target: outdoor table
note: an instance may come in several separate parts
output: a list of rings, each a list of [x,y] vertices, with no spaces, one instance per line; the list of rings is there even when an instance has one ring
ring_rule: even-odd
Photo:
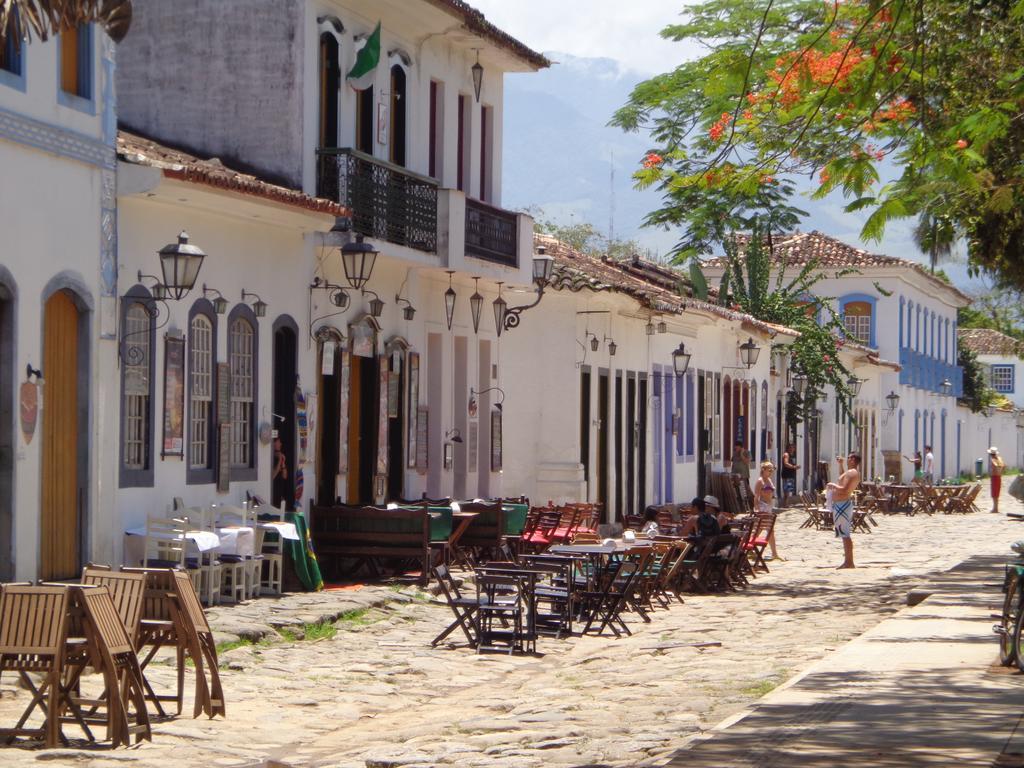
[[[255,555],[255,531],[250,527],[229,526],[212,531],[194,530],[187,531],[184,536],[187,542],[190,556],[196,556],[200,553],[216,550],[220,554],[244,557]],[[130,564],[140,564],[145,557],[145,538],[147,534],[146,525],[124,531],[124,562]],[[283,526],[290,525],[294,530],[294,524],[279,524]],[[293,538],[285,535],[282,531],[283,538]]]
[[[889,506],[889,511],[911,515],[914,513],[912,502],[913,486],[909,485],[899,485],[893,484],[886,487],[890,495]]]
[[[469,557],[459,546],[459,542],[473,520],[479,516],[480,512],[457,511],[453,509],[452,515],[453,523],[453,528],[448,540],[449,549],[453,559],[460,562],[467,567],[472,567]]]

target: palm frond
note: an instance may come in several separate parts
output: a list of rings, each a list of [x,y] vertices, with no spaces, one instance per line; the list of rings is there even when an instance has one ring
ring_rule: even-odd
[[[0,0],[0,44],[11,34],[19,38],[31,39],[33,34],[43,41],[65,29],[74,28],[85,23],[99,23],[115,42],[120,42],[128,32],[132,16],[132,0]]]

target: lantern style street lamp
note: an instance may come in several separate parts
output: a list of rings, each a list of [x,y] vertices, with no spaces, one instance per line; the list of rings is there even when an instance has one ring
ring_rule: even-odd
[[[179,235],[176,243],[168,244],[158,251],[163,279],[162,284],[167,298],[177,300],[184,298],[194,287],[206,254],[198,247],[189,243],[189,235],[183,230]]]
[[[691,359],[691,354],[686,351],[684,343],[680,342],[679,346],[672,352],[672,357],[674,370],[677,377],[681,377],[687,370]]]
[[[385,304],[374,291],[364,290],[362,292],[364,296],[369,295],[373,297],[369,303],[371,317],[376,319],[381,317]]]
[[[508,308],[507,302],[502,298],[502,282],[498,282],[498,288],[499,292],[498,296],[492,304],[495,322],[496,333],[499,338],[504,329]]]
[[[605,336],[604,339],[608,345],[609,356],[615,356],[617,349],[617,344],[612,337]]]
[[[479,103],[480,99],[484,69],[479,60],[479,53],[480,49],[474,49],[476,52],[476,63],[471,67],[472,79],[476,103]]]
[[[255,293],[243,289],[241,293],[241,299],[244,303],[247,298],[255,298],[256,300],[252,305],[253,312],[259,319],[265,316],[268,305]]]
[[[496,301],[494,305],[496,322],[501,329],[511,329],[519,326],[521,313],[538,305],[542,299],[546,286],[550,283],[553,271],[553,258],[547,255],[545,246],[539,246],[536,255],[533,260],[533,281],[537,288],[536,300],[531,304],[508,308],[504,301],[499,298],[501,305]],[[499,320],[499,308],[501,316]]]
[[[379,252],[369,243],[365,242],[362,235],[356,235],[355,240],[342,245],[341,252],[344,272],[349,285],[358,292],[369,282]]]
[[[456,299],[457,295],[452,286],[452,277],[455,271],[449,270],[449,287],[444,294],[446,317],[447,326],[449,331],[452,329]]]
[[[752,337],[748,337],[748,341],[740,345],[740,352],[741,362],[749,369],[757,362],[760,350],[760,347],[753,342]]]
[[[900,396],[894,391],[892,391],[885,397],[889,413],[893,413],[898,406],[900,401]]]
[[[863,380],[855,376],[851,375],[846,384],[850,391],[853,398],[858,397],[862,386]]]
[[[794,390],[798,396],[802,397],[806,391],[808,382],[808,379],[806,375],[802,373],[797,373],[792,376],[792,382]]]
[[[216,315],[224,315],[227,309],[228,305],[227,299],[223,297],[222,293],[218,289],[210,288],[204,283],[202,287],[204,297],[208,297],[211,295],[216,295],[212,302]]]
[[[478,289],[479,285],[479,278],[474,276],[475,286],[474,294],[470,297],[471,315],[474,332],[476,335],[479,331],[479,328],[482,310],[482,306],[484,300]]]
[[[944,378],[940,385],[942,394],[947,396],[951,394],[953,386],[951,381],[947,378]]]

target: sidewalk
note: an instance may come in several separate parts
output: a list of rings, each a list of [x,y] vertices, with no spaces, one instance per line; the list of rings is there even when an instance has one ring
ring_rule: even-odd
[[[753,710],[722,723],[708,735],[676,753],[669,766],[736,768],[864,766],[1024,766],[1008,753],[1024,753],[1024,727],[1018,728],[1024,708],[1024,677],[999,666],[991,614],[1001,607],[1001,594],[994,584],[1002,580],[1002,557],[978,556],[967,560],[928,583],[932,593],[923,603],[900,611],[815,664],[798,677],[763,698]],[[752,638],[751,654],[756,658],[756,638]]]

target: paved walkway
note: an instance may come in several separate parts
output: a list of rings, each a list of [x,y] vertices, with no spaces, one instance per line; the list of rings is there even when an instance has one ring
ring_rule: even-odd
[[[450,621],[451,613],[412,587],[384,585],[353,591],[291,596],[211,611],[212,623],[223,639],[263,637],[263,641],[222,652],[222,674],[229,717],[194,720],[187,716],[154,724],[154,742],[127,750],[90,747],[67,750],[0,749],[3,768],[44,763],[104,768],[132,761],[136,768],[165,768],[169,765],[242,767],[273,760],[298,768],[373,768],[405,766],[536,768],[551,766],[659,766],[674,758],[688,740],[706,733],[726,718],[749,709],[767,692],[837,651],[845,655],[848,642],[904,610],[907,592],[969,556],[1005,554],[1011,541],[1024,535],[1024,526],[986,512],[964,517],[884,517],[873,534],[856,537],[858,570],[835,572],[842,548],[829,532],[799,529],[802,513],[782,514],[777,539],[787,562],[775,563],[743,593],[686,597],[686,604],[655,612],[648,626],[632,619],[633,638],[541,639],[538,656],[477,655],[464,647],[431,649],[429,640]],[[995,658],[996,642],[979,619],[977,641],[962,643],[968,667],[982,668]],[[0,726],[17,717],[28,699],[6,674],[0,683]],[[822,667],[822,673],[849,675],[879,669],[854,657],[848,667]],[[171,665],[150,667],[153,683],[163,689],[175,679]],[[948,684],[925,670],[916,683],[931,696]],[[298,627],[326,618],[331,631],[298,639]],[[921,618],[910,620],[909,637],[929,636],[937,631]],[[1004,709],[1013,720],[1023,708],[1010,701]],[[914,610],[932,612],[938,604],[931,598]],[[694,643],[717,641],[722,645],[698,649]],[[695,749],[711,749],[719,735]]]
[[[1024,677],[994,663],[996,646],[990,614],[1001,596],[995,587],[1004,557],[973,557],[932,581],[927,588],[933,594],[917,606],[901,611],[821,660],[788,684],[766,696],[749,715],[722,724],[709,738],[698,739],[690,748],[682,750],[666,765],[693,768],[767,768],[771,767],[818,768],[841,766],[903,767],[1024,765],[1024,729],[1020,728],[1024,704]]]

